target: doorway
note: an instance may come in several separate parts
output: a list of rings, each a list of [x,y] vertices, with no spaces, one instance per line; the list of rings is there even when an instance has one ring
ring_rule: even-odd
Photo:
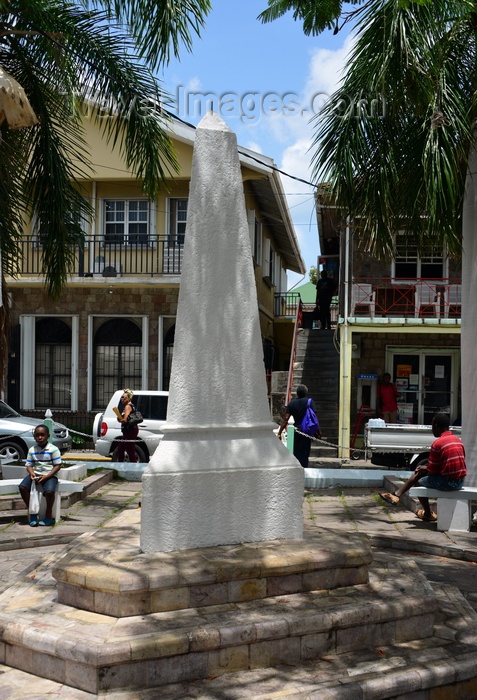
[[[388,359],[389,370],[399,392],[398,403],[398,422],[430,425],[433,417],[436,413],[442,411],[450,414],[450,419],[452,424],[460,415],[457,392],[458,382],[459,350],[444,349],[440,350],[406,350],[394,348],[389,350]]]

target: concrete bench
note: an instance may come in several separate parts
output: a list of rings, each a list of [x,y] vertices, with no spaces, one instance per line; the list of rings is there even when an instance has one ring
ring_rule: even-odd
[[[85,462],[71,463],[63,463],[63,465],[56,475],[60,480],[77,481],[83,479],[87,476],[87,465]],[[4,479],[22,479],[27,473],[24,463],[22,464],[2,463],[1,466],[2,474]]]
[[[409,489],[409,495],[415,498],[424,497],[433,499],[437,499],[437,529],[440,531],[463,531],[468,532],[470,528],[471,514],[470,501],[477,501],[477,488],[468,486],[456,491],[444,491],[427,488],[423,486],[416,486]]]
[[[55,500],[52,514],[54,519],[58,522],[61,516],[61,494],[65,493],[80,492],[84,489],[83,483],[59,479],[58,488],[56,492]],[[0,481],[0,495],[19,493],[18,487],[22,480],[23,479],[4,479]],[[46,502],[42,493],[40,496],[40,505],[39,518],[41,519],[45,516],[46,508]]]

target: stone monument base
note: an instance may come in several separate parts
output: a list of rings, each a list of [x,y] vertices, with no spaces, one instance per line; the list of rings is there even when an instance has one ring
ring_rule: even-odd
[[[151,697],[169,698],[198,697],[259,698],[308,696],[338,698],[431,697],[431,687],[444,697],[476,697],[476,613],[455,588],[446,584],[430,585],[410,557],[377,555],[372,563],[369,540],[358,533],[317,530],[301,539],[144,554],[139,548],[140,510],[127,509],[98,531],[82,535],[59,562],[54,553],[0,596],[0,651],[3,664],[95,694],[125,689],[136,698],[145,687]]]
[[[141,547],[144,552],[164,552],[210,546],[265,541],[286,538],[300,538],[303,533],[303,519],[301,509],[303,494],[304,473],[301,465],[271,468],[237,468],[224,470],[165,472],[144,472],[141,530]]]
[[[366,648],[373,649],[376,660],[381,645],[411,643],[416,658],[416,641],[432,637],[438,602],[429,584],[410,562],[395,562],[372,565],[369,541],[358,533],[320,533],[300,539],[145,554],[139,549],[139,510],[125,511],[113,526],[81,537],[66,555],[53,568],[54,581],[47,567],[25,577],[22,583],[0,597],[0,647],[4,664],[92,693],[124,689],[157,688],[157,697],[163,697],[161,686],[219,677],[224,675],[267,668],[270,678],[281,674],[272,668],[281,665],[300,667],[323,658],[334,659],[343,677],[338,656]],[[176,690],[166,697],[185,697],[188,693]],[[232,697],[256,697],[260,694],[248,693]],[[314,683],[327,680],[319,674]]]
[[[164,436],[143,475],[141,529],[141,547],[144,552],[162,552],[203,547],[303,537],[303,511],[304,471],[296,459],[284,446],[273,431],[274,423],[267,422],[259,425],[230,427],[203,426],[187,429],[166,423],[164,427]]]

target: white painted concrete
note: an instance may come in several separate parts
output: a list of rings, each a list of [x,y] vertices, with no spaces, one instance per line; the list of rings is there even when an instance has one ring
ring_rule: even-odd
[[[73,481],[83,479],[87,476],[87,467],[86,463],[82,463],[64,464],[57,474],[57,478]],[[24,465],[17,465],[3,464],[2,469],[3,479],[22,479],[27,475],[27,471]]]
[[[351,469],[341,468],[337,469],[315,468],[308,468],[303,471],[305,471],[305,487],[312,488],[330,488],[338,486],[354,487],[383,486],[383,480],[385,476],[396,476],[405,480],[415,472],[396,469]]]
[[[462,531],[467,532],[470,530],[471,518],[471,501],[477,501],[477,488],[473,486],[464,486],[462,489],[454,491],[442,491],[421,486],[416,486],[409,489],[409,493],[413,498],[424,497],[433,499],[437,499],[437,529],[440,531]]]
[[[303,469],[274,434],[268,405],[252,255],[236,138],[219,117],[209,113],[197,127],[192,169],[187,226],[177,319],[167,422],[163,430],[164,436],[143,476],[141,547],[146,552],[164,551],[302,536]]]
[[[55,495],[55,499],[52,511],[53,518],[58,522],[61,516],[61,494],[68,493],[79,492],[83,490],[84,485],[79,482],[69,481],[59,479],[58,488]],[[21,478],[12,478],[0,480],[0,494],[4,495],[12,493],[19,494],[19,489],[18,488],[21,481]],[[40,504],[39,519],[43,519],[46,512],[46,500],[41,492],[40,499]]]

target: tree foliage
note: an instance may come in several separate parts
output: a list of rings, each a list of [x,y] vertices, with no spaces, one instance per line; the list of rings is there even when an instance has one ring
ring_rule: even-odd
[[[316,286],[318,279],[318,270],[316,266],[311,266],[308,272],[309,276],[309,280]]]
[[[433,245],[446,243],[451,250],[459,250],[462,207],[468,160],[476,114],[475,87],[475,35],[474,18],[467,2],[414,3],[409,8],[390,0],[374,0],[368,3],[357,26],[357,37],[344,80],[316,121],[314,167],[314,177],[330,182],[334,198],[352,217],[360,219],[359,230],[370,252],[384,254],[392,250],[393,236],[398,230],[409,230],[423,251],[432,239]]]
[[[339,19],[342,18],[345,23],[353,13],[344,11],[343,6],[345,3],[341,0],[298,0],[294,2],[287,0],[268,0],[268,8],[259,15],[259,19],[264,23],[276,20],[292,10],[294,19],[302,22],[304,33],[308,35],[318,35],[326,29],[332,29],[336,31],[340,28]],[[346,5],[360,5],[366,0],[347,0]]]
[[[120,148],[127,164],[144,184],[144,192],[154,198],[161,183],[178,167],[166,129],[168,115],[164,108],[168,98],[151,71],[169,58],[171,50],[177,55],[181,42],[190,49],[193,34],[198,33],[210,6],[209,0],[172,0],[164,3],[153,0],[96,0],[72,2],[64,0],[0,0],[0,63],[22,86],[39,121],[37,126],[14,131],[4,122],[0,128],[0,238],[4,271],[14,275],[25,212],[35,212],[41,217],[43,262],[48,292],[56,297],[60,294],[75,253],[75,247],[82,242],[81,218],[90,216],[89,208],[76,184],[87,171],[90,157],[86,151],[81,120],[81,107],[85,102],[101,107],[93,113],[107,141]]]
[[[473,143],[476,114],[476,36],[475,3],[468,0],[433,2],[429,0],[356,0],[348,11],[342,2],[288,2],[269,0],[269,9],[260,16],[265,22],[277,18],[290,9],[302,23],[305,33],[315,33],[352,19],[355,23],[356,40],[347,63],[345,78],[315,120],[313,171],[315,180],[329,182],[331,196],[355,222],[368,251],[380,255],[392,254],[394,233],[399,230],[409,231],[422,251],[431,244],[446,244],[452,252],[460,248],[462,207],[470,147]]]
[[[161,64],[169,62],[171,51],[175,57],[179,57],[179,52],[182,44],[187,50],[192,51],[192,39],[193,33],[199,35],[204,23],[205,18],[211,8],[210,0],[89,0],[89,4],[96,7],[105,9],[109,18],[118,22],[122,27],[127,28],[135,40],[138,50],[138,55],[146,61],[148,65],[154,68]]]

